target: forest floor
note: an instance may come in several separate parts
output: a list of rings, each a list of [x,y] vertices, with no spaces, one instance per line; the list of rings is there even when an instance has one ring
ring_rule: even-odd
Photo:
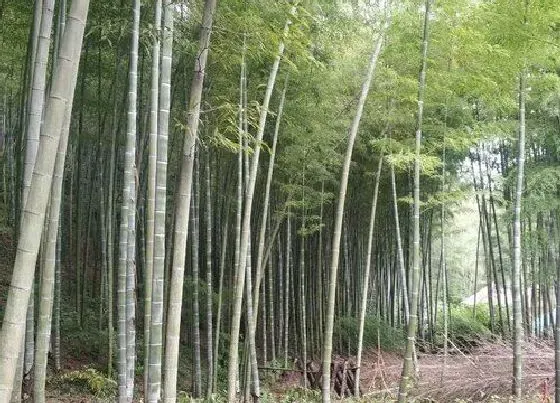
[[[510,344],[503,342],[495,342],[475,348],[467,354],[457,349],[450,349],[444,370],[444,354],[422,353],[418,355],[418,380],[412,392],[416,402],[507,402],[511,393],[512,354]],[[364,402],[390,402],[396,399],[402,367],[402,354],[368,350],[363,357],[361,390]],[[523,387],[526,402],[552,402],[554,394],[554,351],[552,342],[540,342],[525,343],[523,360],[525,381]],[[282,391],[297,387],[299,380],[292,379],[272,386],[281,400]]]
[[[419,376],[416,386],[412,391],[410,401],[447,403],[480,402],[501,403],[510,401],[512,361],[511,354],[511,346],[505,343],[495,343],[481,346],[466,354],[456,350],[450,350],[446,360],[445,371],[443,371],[443,355],[424,353],[418,355]],[[355,403],[393,402],[396,398],[402,365],[402,356],[397,353],[374,351],[367,351],[363,357],[362,378],[362,399],[344,399],[344,401]],[[526,397],[522,401],[529,403],[552,402],[554,394],[554,353],[552,342],[526,343],[524,350],[524,381],[523,389]],[[320,402],[319,391],[304,391],[301,387],[301,377],[290,373],[286,376],[280,376],[275,380],[268,379],[265,387],[266,393],[261,403],[303,403]],[[59,381],[49,382],[48,403],[62,402],[66,403],[109,402],[114,399],[101,399],[87,394],[87,388],[75,388],[59,380],[65,377],[58,375]],[[218,396],[213,402],[226,402]],[[179,402],[188,402],[196,400],[180,399]]]
[[[505,344],[494,344],[482,347],[467,355],[457,352],[448,355],[445,373],[442,373],[443,363],[443,356],[438,354],[422,354],[418,355],[419,371],[419,381],[413,391],[411,401],[422,402],[460,402],[510,402],[512,360],[510,356],[511,349]],[[402,365],[402,357],[394,353],[382,353],[371,351],[365,354],[364,360],[362,384],[363,399],[344,399],[349,402],[395,402]],[[553,350],[550,345],[540,343],[527,345],[524,358],[525,394],[524,403],[552,402],[554,393],[554,359]],[[319,391],[303,391],[300,387],[301,380],[297,377],[283,377],[268,386],[268,392],[261,402],[266,403],[289,403],[320,402]],[[51,386],[47,393],[49,403],[62,402],[66,403],[109,402],[113,399],[99,399],[80,390],[57,386]],[[214,402],[223,402],[219,397]],[[179,399],[183,402],[192,401]]]

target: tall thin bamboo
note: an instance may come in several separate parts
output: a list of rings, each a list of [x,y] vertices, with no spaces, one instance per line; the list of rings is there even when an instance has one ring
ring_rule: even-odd
[[[136,336],[133,332],[134,324],[134,270],[135,248],[133,244],[135,240],[135,200],[136,189],[135,176],[136,137],[137,99],[137,83],[140,10],[140,0],[134,0],[132,9],[133,15],[128,84],[128,111],[126,143],[124,163],[124,176],[122,186],[122,195],[121,216],[119,240],[118,286],[117,284],[118,311],[118,398],[120,403],[127,403],[132,401],[134,380],[134,360],[133,341]]]
[[[420,153],[422,134],[423,115],[424,105],[424,96],[426,84],[427,57],[428,55],[428,32],[430,14],[431,0],[426,0],[424,8],[423,40],[422,49],[422,63],[418,80],[418,105],[415,140],[414,181],[413,196],[414,200],[413,207],[413,245],[411,279],[409,290],[411,296],[410,305],[410,313],[407,332],[407,341],[402,373],[399,388],[399,394],[398,399],[399,403],[405,403],[408,398],[408,389],[412,380],[414,365],[413,361],[418,318],[418,288],[420,276]]]
[[[360,381],[362,361],[364,326],[365,319],[367,311],[368,295],[371,267],[371,261],[373,245],[373,234],[375,226],[377,209],[377,204],[381,171],[383,162],[383,156],[380,155],[376,171],[376,176],[372,199],[368,236],[366,258],[364,277],[362,283],[359,323],[358,344],[357,358],[356,365],[357,367],[355,379],[355,395],[359,397],[360,393]]]
[[[151,83],[150,94],[150,118],[148,142],[147,185],[145,213],[146,217],[144,267],[144,369],[144,390],[149,392],[150,386],[149,380],[150,366],[150,332],[152,323],[152,303],[154,260],[155,226],[157,161],[158,147],[159,89],[159,77],[161,38],[162,0],[154,0],[154,37],[152,47]]]
[[[159,112],[157,134],[157,159],[154,228],[154,238],[153,275],[150,339],[150,347],[148,367],[148,391],[147,402],[152,403],[159,402],[161,398],[163,330],[164,300],[164,277],[165,267],[167,176],[169,118],[171,106],[171,82],[174,20],[174,5],[171,0],[164,0],[163,7],[163,29],[161,65]]]
[[[212,265],[212,245],[213,241],[212,236],[212,225],[211,174],[210,153],[207,149],[205,165],[206,193],[205,197],[206,199],[206,284],[207,288],[206,293],[207,297],[206,302],[207,351],[207,383],[206,396],[208,399],[212,397],[213,373],[213,329],[213,291],[212,282],[213,278]]]
[[[177,366],[179,353],[179,343],[185,258],[185,245],[187,240],[193,169],[195,144],[198,133],[202,94],[214,12],[216,7],[216,0],[205,0],[199,44],[198,58],[195,60],[194,73],[191,85],[188,112],[188,122],[185,134],[178,187],[176,191],[175,212],[171,277],[169,281],[169,302],[167,319],[165,356],[164,401],[168,403],[176,401]]]
[[[258,128],[250,170],[249,179],[245,189],[245,202],[240,247],[240,259],[239,268],[240,272],[246,268],[248,252],[252,206],[257,174],[262,141],[266,124],[270,99],[273,91],[280,62],[281,56],[283,55],[285,46],[283,40],[281,40],[270,72],[263,102],[259,117],[259,121]],[[243,292],[245,285],[245,276],[239,275],[236,283],[234,287],[234,306],[230,336],[230,343],[228,369],[228,403],[234,403],[236,400],[236,391],[238,368],[238,356],[240,324]],[[287,36],[290,23],[288,20],[284,28],[283,39]]]
[[[366,76],[362,85],[355,116],[350,129],[348,143],[343,165],[339,194],[337,202],[336,212],[332,242],[331,259],[329,279],[326,324],[324,331],[323,344],[322,371],[322,399],[323,403],[330,403],[331,399],[331,369],[332,337],[334,325],[334,316],[337,276],[340,252],[340,244],[344,211],[345,200],[351,161],[354,143],[357,135],[365,103],[374,74],[379,56],[381,52],[383,41],[383,35],[380,35],[376,41],[369,62]]]
[[[512,278],[513,320],[513,373],[512,392],[516,401],[520,401],[522,394],[523,369],[522,358],[523,332],[521,305],[520,274],[521,272],[521,206],[523,190],[525,157],[526,103],[526,90],[527,73],[525,70],[521,72],[519,80],[519,127],[516,188],[515,197],[513,207],[513,255]]]

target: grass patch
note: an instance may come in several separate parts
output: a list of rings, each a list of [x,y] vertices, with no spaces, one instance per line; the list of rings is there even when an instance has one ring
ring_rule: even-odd
[[[377,348],[379,347],[384,351],[402,351],[404,348],[405,335],[402,329],[394,328],[383,322],[380,322],[376,317],[366,317],[364,324],[363,349]],[[335,323],[333,336],[334,346],[339,345],[343,352],[351,354],[357,354],[359,327],[359,320],[354,317],[343,317],[338,319]]]
[[[448,320],[448,340],[459,349],[463,351],[469,351],[476,347],[492,340],[493,335],[490,329],[490,319],[488,311],[488,306],[478,305],[474,311],[472,307],[463,305],[458,305],[451,308]],[[443,347],[444,340],[443,333],[444,329],[443,324],[443,316],[439,314],[436,326],[435,344],[439,347]]]
[[[91,368],[67,372],[59,376],[51,377],[48,382],[50,388],[56,388],[58,391],[68,395],[92,395],[99,399],[107,399],[112,400],[116,398],[117,394],[117,382],[108,378],[98,370]]]

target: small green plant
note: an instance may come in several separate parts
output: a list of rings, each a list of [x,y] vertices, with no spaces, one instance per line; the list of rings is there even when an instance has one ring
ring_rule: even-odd
[[[86,387],[88,392],[99,398],[111,398],[116,396],[117,388],[117,382],[106,377],[100,372],[92,368],[87,368],[87,369],[68,372],[61,377],[61,381],[69,383],[82,388]]]
[[[198,398],[194,398],[190,396],[187,392],[183,391],[179,391],[177,395],[177,402],[180,403],[227,403],[227,397],[226,393],[213,393],[210,397]]]
[[[180,403],[189,403],[192,401],[190,396],[189,396],[187,392],[183,391],[179,391],[177,395],[177,401]]]
[[[321,397],[320,391],[301,388],[294,388],[286,391],[285,395],[281,397],[278,401],[280,403],[296,403],[294,402],[302,403],[306,403],[319,402]]]

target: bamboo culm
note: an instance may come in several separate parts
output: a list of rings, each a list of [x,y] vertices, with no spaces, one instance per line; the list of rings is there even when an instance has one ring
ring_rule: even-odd
[[[155,200],[154,229],[153,281],[152,287],[150,337],[148,372],[148,391],[147,402],[152,403],[159,402],[161,398],[163,329],[164,299],[164,284],[166,233],[167,164],[169,119],[171,104],[171,85],[172,53],[174,21],[174,6],[170,0],[164,0],[163,7],[163,29],[161,67],[159,111],[157,134],[156,185]]]
[[[345,201],[354,143],[358,132],[363,110],[374,74],[376,69],[377,61],[381,52],[383,41],[381,35],[376,41],[369,62],[366,76],[362,85],[357,107],[349,133],[348,143],[343,165],[335,218],[332,241],[331,260],[329,274],[327,312],[323,340],[322,375],[322,403],[330,403],[331,399],[331,369],[332,337],[334,326],[334,317],[337,275],[340,255],[340,245]]]
[[[0,368],[0,401],[7,401],[11,395],[16,369],[18,356],[22,346],[27,306],[31,292],[32,281],[40,242],[41,231],[48,201],[57,151],[63,127],[64,114],[68,105],[72,105],[73,95],[71,83],[73,79],[74,69],[78,63],[77,56],[82,45],[83,35],[89,9],[89,0],[74,0],[70,8],[68,22],[62,38],[60,53],[52,80],[51,91],[46,103],[44,117],[44,132],[50,135],[41,136],[28,198],[34,203],[27,203],[24,208],[22,221],[24,222],[18,243],[14,267],[14,273],[9,291],[0,338],[0,360],[4,363]]]
[[[134,320],[134,287],[135,233],[134,229],[136,212],[135,196],[136,192],[135,177],[136,135],[137,104],[137,82],[140,10],[140,0],[135,0],[133,4],[133,16],[130,61],[129,67],[127,129],[122,190],[121,220],[119,234],[119,248],[117,296],[118,302],[117,310],[118,314],[118,397],[120,403],[127,403],[131,401],[133,396],[134,374],[134,340],[135,336],[133,332]]]
[[[432,0],[425,0],[423,35],[422,56],[422,64],[419,75],[418,84],[418,105],[415,140],[414,180],[413,193],[413,245],[411,279],[409,290],[411,296],[410,303],[410,314],[407,329],[407,341],[402,373],[399,388],[399,394],[398,399],[399,403],[406,403],[408,396],[408,389],[413,376],[414,366],[413,358],[415,355],[415,343],[418,319],[418,288],[420,281],[420,153],[422,134],[424,99],[425,92],[428,48],[428,27],[431,3]]]
[[[195,61],[193,80],[191,84],[188,114],[188,122],[184,139],[182,158],[180,164],[180,178],[179,185],[176,191],[174,233],[171,276],[169,286],[169,302],[167,319],[165,355],[164,403],[174,403],[176,399],[177,367],[179,352],[179,343],[185,258],[185,246],[187,239],[195,145],[199,125],[202,94],[206,65],[209,49],[213,17],[216,6],[216,0],[205,0],[199,45],[198,57]]]

